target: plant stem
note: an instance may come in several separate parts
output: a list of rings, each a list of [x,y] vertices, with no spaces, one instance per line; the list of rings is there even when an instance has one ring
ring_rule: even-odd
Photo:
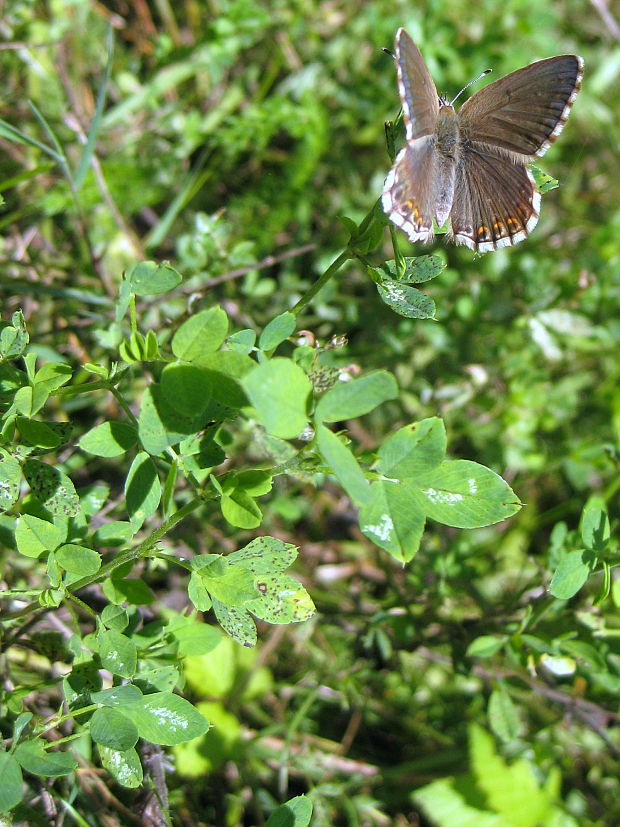
[[[352,256],[351,252],[347,247],[332,263],[308,291],[295,305],[290,312],[297,316],[312,300],[315,296],[327,283],[335,274]]]

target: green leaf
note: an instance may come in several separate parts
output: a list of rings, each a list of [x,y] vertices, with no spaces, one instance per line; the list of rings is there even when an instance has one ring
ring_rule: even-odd
[[[532,173],[538,190],[541,194],[545,194],[559,186],[559,181],[543,171],[535,165],[531,165],[530,169]]]
[[[255,647],[257,640],[257,634],[255,624],[250,614],[246,609],[242,608],[229,607],[214,598],[213,601],[213,607],[215,615],[223,630],[238,643],[246,647]]]
[[[162,372],[160,380],[160,387],[164,399],[171,407],[190,419],[202,413],[212,397],[213,380],[211,372],[197,365],[176,363],[167,365]]]
[[[403,427],[388,437],[378,451],[379,469],[385,476],[400,479],[415,478],[433,470],[444,460],[447,441],[444,422],[436,416]]]
[[[108,484],[101,483],[97,483],[81,490],[80,495],[81,511],[86,517],[91,517],[99,513],[109,498],[110,494],[110,488]]]
[[[327,466],[342,486],[353,503],[358,506],[368,499],[370,492],[370,487],[355,457],[346,445],[333,433],[324,426],[319,424],[316,429],[316,440],[318,448]]]
[[[518,737],[520,728],[520,722],[518,712],[508,692],[503,687],[492,692],[489,699],[488,708],[489,723],[494,733],[498,737],[505,743],[509,743],[513,741]]]
[[[129,616],[127,611],[125,608],[109,604],[104,607],[99,616],[102,624],[107,628],[122,632],[126,629],[129,624]]]
[[[133,721],[137,728],[140,737],[155,744],[171,746],[191,740],[204,734],[209,728],[209,722],[185,699],[168,692],[158,692],[150,695],[145,695],[140,703],[134,703],[123,707],[123,713]]]
[[[133,459],[125,484],[125,493],[128,513],[132,519],[132,523],[142,524],[144,520],[155,512],[159,504],[161,496],[161,486],[155,465],[149,454],[141,452]]]
[[[17,746],[13,754],[23,769],[36,776],[57,777],[68,775],[74,772],[77,768],[77,761],[69,752],[45,751],[43,744],[40,740],[22,742]]]
[[[103,630],[97,636],[99,651],[98,651],[102,666],[114,674],[124,678],[131,678],[135,674],[137,663],[137,652],[135,644],[131,639],[120,633],[113,630]]]
[[[222,555],[216,554],[207,554],[203,555],[197,555],[192,558],[190,562],[191,568],[198,572],[204,577],[222,577],[229,571],[229,563]]]
[[[271,814],[264,827],[308,827],[312,816],[313,808],[312,802],[307,797],[302,795],[291,799],[287,802],[279,807]]]
[[[481,810],[473,805],[480,801],[475,795],[475,788],[470,779],[467,785],[458,779],[448,778],[435,781],[415,790],[412,796],[414,801],[430,819],[429,823],[437,827],[515,827],[512,823],[493,812]],[[465,797],[469,791],[471,803]]]
[[[22,801],[22,792],[23,778],[19,764],[13,756],[5,752],[0,752],[0,813],[6,813]],[[6,821],[7,825],[11,822]]]
[[[398,483],[379,481],[370,485],[370,498],[360,507],[359,518],[360,529],[365,536],[378,546],[387,551],[399,561],[406,562],[412,559],[419,547],[425,524],[425,514],[416,503],[408,486]]]
[[[225,559],[231,564],[242,566],[257,575],[271,574],[275,571],[282,571],[289,567],[296,558],[298,553],[295,546],[273,537],[265,536],[255,539],[242,549],[228,554]]]
[[[347,247],[356,254],[366,255],[374,250],[380,244],[383,234],[384,229],[387,223],[387,218],[382,208],[380,198],[375,204],[372,210],[362,222],[358,225],[352,220],[342,215],[341,220],[351,234],[351,236]]]
[[[261,596],[243,606],[257,617],[273,624],[285,624],[304,621],[310,618],[316,611],[315,607],[309,595],[303,586],[296,580],[288,575],[279,572],[258,577],[255,583]]]
[[[6,511],[12,507],[19,498],[22,472],[20,463],[6,452],[0,449],[0,512]]]
[[[476,638],[467,646],[466,654],[471,657],[477,657],[484,658],[491,657],[503,648],[508,639],[507,636],[484,635]]]
[[[176,332],[172,340],[172,351],[177,358],[187,362],[193,362],[203,354],[218,350],[228,334],[228,318],[224,310],[218,306],[205,310],[201,311],[190,318],[182,324]]]
[[[316,407],[315,417],[317,421],[334,422],[358,417],[367,413],[385,401],[396,398],[398,394],[398,387],[393,376],[386,371],[379,370],[345,383],[338,383],[328,390],[320,399]]]
[[[180,628],[172,629],[168,627],[170,632],[177,641],[179,645],[179,655],[184,656],[188,655],[197,656],[210,653],[219,643],[221,639],[221,633],[216,627],[202,623],[193,622]]]
[[[36,412],[33,400],[33,390],[31,386],[20,387],[14,395],[13,405],[16,412],[30,418]],[[44,399],[42,405],[46,400]]]
[[[130,789],[138,788],[143,783],[143,773],[138,754],[134,748],[124,751],[113,750],[99,744],[98,747],[102,765],[116,782],[121,786]]]
[[[601,497],[591,497],[583,510],[580,528],[582,541],[586,548],[597,551],[601,551],[605,549],[609,541],[611,535],[610,524],[604,501]]]
[[[106,597],[112,602],[118,604],[126,602],[136,606],[141,605],[148,605],[154,602],[154,596],[148,586],[142,579],[134,578],[125,578],[117,576],[113,576],[102,583],[101,587]]]
[[[384,268],[392,279],[399,282],[414,284],[426,282],[434,278],[442,272],[446,266],[445,262],[437,255],[426,255],[415,257],[405,257],[404,262],[405,268],[403,274],[399,273],[395,260],[385,262]]]
[[[16,744],[21,738],[23,732],[33,719],[34,717],[33,713],[27,712],[18,714],[13,723],[13,743]]]
[[[90,721],[90,733],[94,742],[114,750],[125,751],[135,746],[139,737],[137,728],[132,721],[116,708],[99,708],[93,714]]]
[[[540,787],[530,763],[525,759],[519,759],[509,766],[496,751],[492,737],[479,726],[473,725],[470,729],[470,751],[472,768],[480,789],[484,792],[488,807],[501,815],[515,827],[535,827],[549,823],[549,808],[553,805],[548,792]]]
[[[238,718],[225,708],[224,704],[215,701],[197,703],[198,710],[208,717],[214,731],[212,738],[208,734],[187,744],[174,747],[175,771],[181,778],[200,778],[212,773],[229,760],[238,760],[239,750],[242,743],[242,727]],[[210,684],[208,694],[213,697],[213,690]],[[225,640],[233,646],[233,641]]]
[[[29,337],[21,311],[13,314],[12,320],[13,324],[9,324],[5,322],[0,322],[0,359],[5,360],[16,359],[22,355],[26,348],[29,342]]]
[[[393,310],[400,315],[408,318],[427,319],[435,318],[435,304],[433,300],[417,289],[401,282],[385,278],[381,283],[376,285],[381,299]]]
[[[229,607],[244,607],[256,598],[257,592],[254,575],[248,570],[235,566],[229,566],[226,573],[220,577],[211,577],[200,571],[199,573],[212,599],[216,599]]]
[[[195,572],[191,573],[188,585],[188,596],[192,604],[198,611],[205,612],[212,608],[212,602],[210,594],[206,587],[204,580]]]
[[[124,521],[111,521],[102,525],[94,532],[93,536],[94,544],[107,548],[118,547],[126,544],[134,535],[136,531],[135,527],[131,523]]]
[[[594,566],[595,559],[592,553],[584,551],[573,551],[566,554],[561,558],[550,583],[549,590],[552,595],[558,599],[567,600],[574,596],[586,582]]]
[[[235,487],[254,497],[265,495],[271,491],[273,484],[273,476],[267,471],[252,469],[253,470],[242,471],[235,474],[234,479]]]
[[[492,524],[508,518],[519,510],[521,506],[515,494],[504,480],[493,471],[477,463],[465,460],[450,460],[442,462],[439,467],[416,479],[416,498],[429,517],[446,525],[461,528],[475,528]]]
[[[50,449],[58,447],[61,443],[61,439],[57,432],[50,428],[46,423],[20,416],[16,420],[16,424],[19,429],[23,441],[27,444],[41,448]]]
[[[116,707],[123,706],[129,703],[139,702],[143,696],[143,692],[136,686],[131,684],[127,684],[112,687],[106,690],[91,692],[90,697],[92,702],[107,707]]]
[[[194,362],[206,371],[211,383],[211,393],[215,401],[230,408],[239,408],[248,404],[248,400],[241,386],[240,380],[254,368],[256,363],[244,355],[234,351],[220,351],[213,353],[207,353],[200,356]]]
[[[109,421],[96,426],[84,434],[77,444],[83,450],[94,455],[104,457],[113,457],[120,456],[137,444],[138,435],[134,427],[122,422]]]
[[[286,358],[276,357],[257,366],[243,378],[242,384],[258,416],[268,433],[283,439],[297,438],[307,424],[307,404],[312,387],[309,379],[302,369],[291,360]]]
[[[204,423],[203,416],[193,417],[183,416],[176,407],[167,402],[159,385],[153,384],[143,393],[139,418],[139,434],[142,445],[145,451],[152,455],[158,455],[168,447],[175,445],[190,435],[196,433]]]
[[[67,383],[72,377],[72,370],[70,366],[66,364],[58,362],[48,362],[41,367],[35,374],[33,382],[34,387],[33,390],[36,395],[40,388],[45,388],[46,397],[55,390]]]
[[[160,295],[170,291],[182,283],[182,275],[166,262],[158,263],[154,261],[142,261],[129,268],[125,275],[125,279],[128,283],[132,292],[139,296]]]
[[[73,544],[66,544],[57,549],[55,553],[57,563],[68,572],[79,577],[83,577],[95,574],[101,568],[101,557],[99,553],[89,548]]]
[[[79,500],[73,484],[69,477],[53,467],[33,459],[28,459],[23,466],[23,472],[33,494],[47,510],[56,515],[70,517],[77,515],[80,507]]]
[[[23,514],[18,518],[15,533],[15,538],[18,551],[25,556],[35,558],[47,552],[54,551],[62,540],[62,533],[57,526],[47,521],[28,514]]]
[[[256,332],[250,329],[243,329],[229,336],[226,341],[229,348],[234,351],[247,355],[253,350],[256,340]]]
[[[266,351],[272,350],[288,338],[296,330],[296,317],[291,313],[287,311],[277,316],[266,325],[259,339],[259,348]]]
[[[245,529],[252,529],[258,527],[262,521],[262,513],[255,500],[242,490],[235,489],[231,493],[221,496],[221,508],[223,516],[231,525]]]

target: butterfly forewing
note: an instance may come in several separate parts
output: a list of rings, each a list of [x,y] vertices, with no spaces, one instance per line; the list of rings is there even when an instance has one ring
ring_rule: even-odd
[[[454,200],[450,217],[453,240],[479,252],[487,252],[515,244],[527,237],[538,221],[540,198],[529,170],[522,164],[516,164],[502,154],[492,151],[488,146],[472,144],[462,153],[461,164],[457,167]]]
[[[472,140],[500,148],[508,152],[530,157],[542,155],[561,132],[581,84],[584,63],[580,57],[573,55],[561,55],[536,62],[496,81],[478,92],[462,105],[458,113],[459,123],[463,140]]]
[[[420,52],[409,35],[401,27],[396,34],[396,54],[398,87],[403,111],[407,140],[411,141],[417,138],[435,133],[439,106],[436,88]]]

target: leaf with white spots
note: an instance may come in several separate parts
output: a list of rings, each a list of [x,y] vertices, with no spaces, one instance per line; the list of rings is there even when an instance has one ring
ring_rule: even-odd
[[[124,751],[120,751],[108,748],[99,743],[98,748],[101,758],[102,765],[116,781],[120,786],[131,789],[139,787],[142,783],[143,779],[143,773],[138,754],[134,748]]]
[[[382,267],[383,272],[388,274],[391,279],[402,283],[417,284],[431,280],[441,273],[446,268],[446,264],[439,256],[433,255],[425,255],[416,257],[406,257],[400,260],[404,264],[404,268],[401,272],[401,264],[397,265],[395,260],[390,260],[384,263]]]
[[[376,286],[382,300],[393,310],[400,315],[409,318],[430,319],[435,317],[435,304],[433,300],[417,289],[401,282],[389,279],[385,279]]]
[[[406,562],[412,559],[418,549],[425,525],[425,513],[416,501],[410,484],[397,481],[380,481],[372,484],[370,488],[370,499],[360,507],[359,518],[360,528],[363,534],[378,546],[389,552],[399,561]]]
[[[443,524],[459,528],[475,528],[493,524],[508,518],[520,509],[521,504],[511,488],[501,477],[491,470],[477,463],[465,460],[450,460],[444,462],[436,469],[415,479],[415,487],[411,486],[416,501],[428,517]]]
[[[259,618],[273,624],[285,624],[304,621],[310,618],[316,611],[312,600],[303,586],[296,580],[288,575],[281,573],[276,573],[256,578],[256,585],[261,596],[252,601],[245,604],[245,608]]]
[[[97,637],[99,648],[99,655],[103,668],[107,669],[114,674],[126,678],[130,678],[135,674],[137,663],[137,651],[135,643],[128,637],[113,630],[107,630],[99,633]]]
[[[189,741],[206,733],[209,728],[209,722],[190,702],[170,692],[159,692],[143,696],[140,702],[132,703],[122,708],[123,714],[132,720],[137,728],[140,737],[154,744],[172,746]]]

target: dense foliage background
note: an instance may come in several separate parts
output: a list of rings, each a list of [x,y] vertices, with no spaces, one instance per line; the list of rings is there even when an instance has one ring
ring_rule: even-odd
[[[571,602],[552,599],[547,590],[561,547],[578,549],[582,509],[594,494],[607,504],[612,522],[612,574],[619,477],[620,363],[619,31],[594,2],[426,1],[190,0],[147,3],[12,0],[4,5],[1,26],[2,118],[33,139],[27,144],[2,131],[2,317],[22,307],[36,352],[96,364],[111,338],[112,305],[123,269],[142,258],[168,259],[186,278],[175,295],[141,305],[141,326],[155,331],[184,315],[191,304],[221,304],[238,327],[261,329],[277,314],[292,307],[348,241],[342,214],[361,221],[379,195],[388,166],[383,123],[398,113],[394,66],[381,47],[391,48],[396,28],[404,25],[421,48],[439,90],[453,94],[489,65],[497,78],[537,58],[568,52],[583,55],[587,74],[567,127],[542,164],[562,185],[543,198],[541,221],[530,239],[516,247],[476,258],[466,249],[435,244],[448,268],[425,288],[437,304],[437,321],[406,320],[388,310],[360,263],[351,263],[330,282],[299,321],[323,343],[344,334],[349,344],[331,351],[331,364],[390,369],[398,379],[401,395],[356,423],[354,437],[369,452],[398,426],[433,415],[445,418],[451,454],[486,464],[507,479],[526,507],[500,526],[466,532],[430,524],[418,555],[404,569],[360,535],[351,504],[328,478],[321,486],[284,476],[262,504],[267,531],[301,548],[296,570],[320,610],[314,621],[290,627],[261,627],[257,650],[246,651],[229,640],[188,674],[188,688],[216,726],[199,751],[178,748],[170,787],[175,823],[193,825],[261,824],[278,800],[309,791],[316,825],[448,824],[417,791],[440,779],[476,777],[481,791],[475,806],[486,811],[502,778],[519,795],[510,819],[493,824],[535,825],[523,808],[523,777],[508,774],[524,758],[542,783],[554,778],[555,824],[612,825],[620,822],[617,708],[620,685],[620,588],[596,604],[602,576],[594,574]],[[115,37],[106,102],[97,130],[94,160],[74,193],[65,170],[34,142],[51,144],[44,123],[52,126],[74,175],[92,123],[109,56],[109,27]],[[106,794],[93,779],[72,792],[73,805],[91,824],[130,823],[132,799],[120,788]],[[177,526],[177,548],[238,549],[253,536],[218,521]],[[183,593],[173,575],[155,567],[145,574],[162,604],[181,610]],[[3,548],[3,580],[28,577],[29,564]],[[88,428],[107,413],[75,400],[72,413]],[[375,262],[393,257],[387,232]],[[107,465],[108,483],[127,470]],[[496,636],[476,651],[467,648],[483,636]],[[257,449],[249,440],[240,447],[250,458]]]

